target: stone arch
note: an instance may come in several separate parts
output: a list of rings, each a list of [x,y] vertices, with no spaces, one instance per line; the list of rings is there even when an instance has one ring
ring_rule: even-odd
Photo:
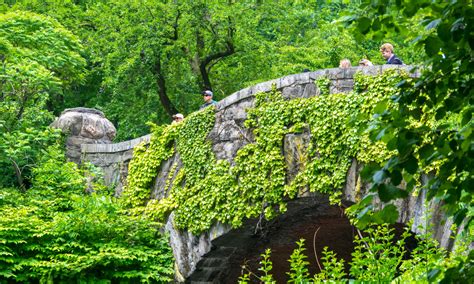
[[[385,69],[394,68],[410,71],[410,66],[383,65],[368,67],[353,67],[345,69],[335,68],[291,75],[265,82],[246,88],[234,93],[222,100],[216,105],[215,124],[209,135],[216,158],[232,161],[239,149],[245,145],[253,142],[253,135],[251,131],[243,126],[246,116],[246,110],[254,105],[254,96],[258,93],[271,91],[274,85],[286,99],[311,97],[319,95],[320,91],[315,83],[318,78],[324,77],[330,80],[329,93],[336,93],[352,91],[354,75],[357,71],[367,75],[374,75],[381,74]],[[197,236],[176,229],[173,224],[173,214],[171,214],[165,226],[165,230],[169,232],[176,261],[177,279],[182,281],[192,273],[203,255],[210,251],[212,246],[211,241],[230,231],[230,227],[223,224],[215,224],[209,231]],[[115,144],[85,144],[81,145],[82,160],[87,160],[104,169],[107,183],[115,182],[118,195],[126,178],[128,162],[132,159],[133,147],[143,141],[149,141],[151,136],[147,135],[136,139]],[[402,213],[398,221],[404,223],[411,219],[415,219],[412,230],[416,232],[424,224],[423,219],[427,211],[436,212],[430,223],[435,224],[434,237],[440,241],[441,245],[448,248],[452,245],[448,238],[453,234],[450,230],[451,221],[439,222],[446,219],[439,213],[440,205],[433,202],[426,204],[423,191],[420,195],[397,202],[397,206]],[[359,196],[365,193],[367,188],[357,189],[357,182],[361,166],[355,159],[347,174],[346,183],[343,189],[345,201],[355,202]],[[164,186],[163,180],[173,168],[173,164],[180,164],[179,155],[174,155],[171,159],[162,163],[160,171],[157,175],[152,192],[152,196],[159,198],[166,195],[167,190]],[[304,145],[306,137],[297,135],[292,137],[287,135],[288,141],[300,139]],[[288,167],[291,173],[292,162],[288,161]],[[410,76],[420,76],[416,72]],[[291,153],[290,147],[284,151]],[[173,169],[178,171],[179,166]]]
[[[212,241],[212,250],[202,257],[195,270],[184,282],[189,283],[237,283],[239,278],[242,274],[242,265],[246,266],[244,273],[248,271],[259,274],[261,255],[267,249],[271,249],[272,274],[277,283],[286,283],[288,278],[286,273],[290,271],[290,265],[288,261],[292,252],[297,246],[297,241],[304,239],[306,260],[310,263],[307,267],[311,276],[319,272],[316,256],[320,262],[324,246],[336,253],[338,259],[344,259],[346,266],[346,273],[349,272],[349,262],[352,258],[351,254],[355,246],[353,241],[358,232],[343,213],[343,207],[329,204],[329,200],[320,194],[316,194],[310,197],[304,197],[293,200],[288,203],[288,211],[268,222],[263,234],[255,234],[255,229],[258,218],[246,221],[242,227],[234,229]],[[397,238],[405,229],[405,225],[401,223],[396,223],[392,227]],[[406,248],[412,250],[416,245],[416,240],[411,236],[407,241]]]

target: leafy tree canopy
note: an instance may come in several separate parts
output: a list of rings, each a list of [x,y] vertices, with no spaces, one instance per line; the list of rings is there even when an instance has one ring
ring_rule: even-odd
[[[1,184],[12,184],[14,179],[21,188],[27,186],[31,167],[34,166],[43,148],[55,137],[49,135],[52,131],[47,126],[52,120],[52,114],[50,110],[62,99],[65,91],[74,84],[81,81],[84,76],[85,61],[80,54],[81,46],[78,39],[52,18],[28,12],[12,12],[0,15],[0,154],[0,171],[3,177]]]
[[[332,23],[342,13],[358,9],[355,3],[316,1],[258,1],[254,2],[236,1],[162,1],[158,0],[124,1],[68,1],[48,0],[44,1],[17,1],[3,8],[9,10],[28,10],[54,17],[80,38],[84,47],[83,56],[87,59],[88,71],[83,84],[67,92],[62,107],[56,104],[55,113],[68,106],[85,106],[99,108],[113,121],[118,130],[117,140],[133,138],[148,132],[146,121],[162,124],[169,122],[171,114],[178,112],[188,114],[196,110],[202,102],[200,94],[203,89],[212,89],[218,100],[236,91],[256,83],[303,71],[338,66],[340,58],[350,58],[354,63],[366,57],[375,62],[382,62],[378,50],[379,40],[367,40],[361,44],[356,42],[351,32]],[[415,55],[400,36],[396,40],[402,55]]]

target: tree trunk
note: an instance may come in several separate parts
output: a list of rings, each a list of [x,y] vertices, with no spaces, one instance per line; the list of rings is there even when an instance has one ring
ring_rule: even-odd
[[[211,90],[212,92],[212,86],[209,77],[209,75],[206,69],[206,65],[202,63],[201,63],[199,67],[199,72],[200,70],[201,77],[203,81],[203,88],[206,90]]]
[[[177,113],[177,111],[175,107],[172,103],[167,95],[166,90],[165,78],[164,78],[161,67],[161,60],[159,57],[156,61],[154,68],[158,90],[160,101],[166,112],[171,116]]]
[[[26,187],[22,176],[21,170],[18,165],[14,160],[10,158],[10,160],[15,171],[15,173],[17,180],[18,183],[21,191],[24,192],[26,191]]]

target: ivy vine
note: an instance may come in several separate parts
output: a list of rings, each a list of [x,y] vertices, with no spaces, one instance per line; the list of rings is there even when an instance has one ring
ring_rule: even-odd
[[[382,161],[394,153],[377,143],[371,142],[368,132],[362,131],[378,116],[372,116],[381,105],[386,106],[388,99],[395,91],[395,81],[408,75],[393,70],[376,77],[356,75],[354,91],[346,94],[333,94],[323,93],[317,97],[286,100],[275,88],[271,92],[256,94],[255,107],[249,110],[245,126],[253,129],[255,142],[241,148],[234,159],[234,166],[224,160],[217,160],[207,137],[214,125],[214,109],[210,108],[191,114],[182,123],[154,128],[149,146],[142,145],[136,148],[130,167],[127,186],[123,192],[132,213],[144,213],[164,221],[169,213],[173,211],[176,225],[197,234],[208,229],[217,222],[239,227],[245,218],[251,218],[262,214],[268,219],[286,210],[286,201],[297,196],[301,189],[329,193],[333,202],[339,202],[341,193],[351,161],[355,158],[365,163]],[[285,134],[310,132],[310,142],[301,169],[291,183],[287,184],[287,167],[282,149]],[[183,165],[171,183],[171,189],[167,197],[161,200],[150,200],[152,183],[162,162],[170,158],[174,153],[178,153]]]

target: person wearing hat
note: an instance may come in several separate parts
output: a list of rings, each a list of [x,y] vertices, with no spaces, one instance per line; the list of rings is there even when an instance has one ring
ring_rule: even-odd
[[[200,110],[212,105],[215,105],[217,102],[212,99],[213,97],[213,92],[209,90],[207,90],[203,92],[203,94],[204,104],[200,106]]]
[[[179,113],[178,113],[176,114],[175,114],[172,116],[173,120],[172,124],[173,122],[173,124],[181,122],[184,118],[183,114]]]

